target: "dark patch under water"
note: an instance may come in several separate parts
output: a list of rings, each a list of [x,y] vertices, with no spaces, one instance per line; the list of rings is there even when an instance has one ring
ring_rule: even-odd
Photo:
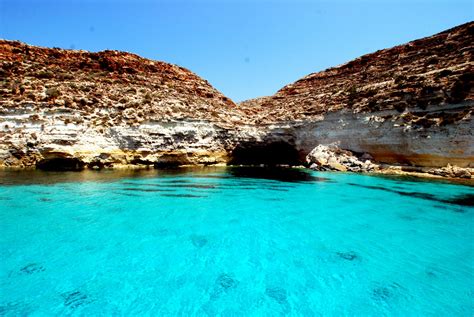
[[[161,186],[177,188],[185,188],[204,189],[212,189],[217,188],[217,186],[208,184],[180,184],[164,185],[166,184],[158,185],[158,184],[155,186]]]
[[[281,198],[273,198],[269,197],[271,198],[261,198],[262,200],[271,201],[282,201],[285,199]]]
[[[216,283],[217,287],[224,289],[227,289],[235,287],[238,285],[238,281],[237,281],[229,275],[227,274],[222,274],[216,279]]]
[[[190,237],[192,244],[196,247],[200,248],[205,246],[208,242],[208,241],[205,236],[197,235],[191,235]]]
[[[232,289],[237,287],[239,283],[239,281],[238,281],[230,275],[225,273],[221,273],[217,278],[215,282],[215,284],[211,294],[210,295],[211,299],[215,299],[219,297],[221,294],[226,292]]]
[[[289,191],[289,189],[283,188],[265,187],[264,189],[271,191],[289,192],[287,191]]]
[[[269,297],[273,299],[279,303],[279,304],[283,304],[287,302],[287,293],[285,289],[278,287],[267,287],[265,291],[265,294]]]
[[[352,183],[347,183],[348,185],[377,190],[381,190],[389,192],[398,194],[404,196],[413,197],[437,202],[455,205],[464,206],[474,206],[474,194],[465,194],[446,199],[441,198],[435,195],[426,193],[401,191],[380,186],[363,185]]]
[[[448,203],[464,206],[474,206],[474,194],[464,194],[466,195],[462,195],[454,197],[445,201]]]
[[[137,188],[127,187],[125,188],[121,188],[121,190],[130,191],[147,192],[173,192],[176,190],[168,189],[159,189],[141,188]]]
[[[180,188],[203,189],[214,189],[218,187],[216,185],[208,184],[193,184],[187,181],[183,182],[177,182],[165,181],[167,182],[157,183],[144,183],[124,182],[121,184],[126,185],[130,185],[144,187],[164,187],[165,189],[156,189],[155,191],[171,191],[171,189],[167,189],[165,188]],[[134,189],[137,190],[141,190],[146,191],[148,190],[144,189]],[[152,191],[151,189],[147,191]]]
[[[392,296],[392,293],[390,289],[386,287],[379,287],[372,290],[372,297],[377,300],[386,300]]]
[[[21,302],[9,302],[3,305],[0,305],[0,316],[28,316],[32,313],[29,311],[28,306]]]
[[[91,302],[87,295],[79,291],[71,291],[73,292],[68,292],[61,294],[64,300],[64,305],[71,308],[76,308],[83,305]]]
[[[395,296],[402,288],[400,284],[394,282],[388,285],[384,285],[379,287],[374,288],[372,291],[372,298],[375,300],[379,300],[386,301]]]
[[[117,194],[125,196],[134,197],[141,197],[141,195],[132,193],[124,192],[126,193],[122,192],[116,192]]]
[[[359,258],[359,256],[354,252],[352,251],[348,251],[350,252],[339,252],[335,253],[341,258],[350,261],[352,261]]]
[[[201,180],[205,183],[196,185],[192,175],[178,181],[157,175],[152,178],[126,182],[122,180],[109,184],[80,184],[80,191],[74,186],[54,186],[50,195],[42,191],[30,196],[33,208],[55,207],[38,201],[42,197],[53,197],[55,202],[71,200],[61,208],[74,212],[72,217],[67,213],[52,213],[49,217],[33,218],[31,227],[11,222],[7,236],[13,240],[29,238],[47,241],[43,259],[34,254],[28,256],[39,263],[24,262],[25,253],[15,252],[6,267],[11,279],[17,279],[15,287],[19,294],[9,299],[10,294],[1,294],[0,314],[22,316],[34,314],[34,309],[50,313],[62,309],[64,314],[77,315],[84,308],[99,314],[101,309],[113,310],[119,314],[121,307],[133,307],[145,311],[150,307],[154,309],[150,314],[175,308],[173,304],[180,300],[196,307],[208,305],[208,315],[230,315],[235,312],[225,306],[230,302],[240,305],[236,314],[253,315],[246,303],[272,309],[273,315],[285,315],[312,316],[325,311],[325,307],[317,307],[319,292],[308,292],[315,284],[331,286],[343,276],[344,294],[321,286],[321,294],[332,300],[339,312],[355,303],[366,302],[369,309],[360,315],[374,315],[412,309],[421,303],[437,303],[436,294],[425,299],[418,291],[420,283],[429,290],[446,289],[447,302],[458,307],[469,305],[469,289],[457,281],[468,283],[465,273],[456,271],[462,261],[469,261],[469,252],[452,252],[441,249],[444,244],[433,242],[432,224],[399,222],[382,214],[371,214],[375,209],[357,205],[365,200],[358,194],[364,189],[315,183],[325,179],[309,176],[318,174],[290,168],[275,178],[275,169],[266,169],[261,173],[235,167],[221,171],[226,181]],[[387,184],[390,194],[383,194],[387,189],[375,178],[369,183],[366,176],[335,174],[330,176],[343,185],[349,177],[355,184],[373,184],[365,188],[384,191],[366,191],[367,196],[376,201],[387,197],[408,202],[409,197],[432,200],[430,195],[409,192],[409,187],[394,188]],[[410,274],[410,266],[419,256],[419,260],[429,260],[446,259],[438,279],[433,273],[420,270],[419,281],[403,281],[403,288],[389,280],[370,280],[378,275],[371,272],[367,264],[376,264],[385,278],[400,270],[400,274]],[[468,223],[469,213],[447,215],[434,212],[433,216],[442,230],[437,230],[440,239],[450,239],[464,249],[469,243],[469,230],[455,230]],[[70,270],[52,270],[55,265],[46,256],[52,253],[53,259],[81,263],[81,271],[94,272],[101,267],[108,270],[99,270],[104,279],[82,288],[87,281],[69,277]],[[33,283],[44,283],[48,287],[51,280],[56,282],[55,288],[70,292],[53,294],[57,303],[50,304],[35,292],[39,287],[28,287]],[[31,235],[31,228],[54,224],[56,220],[67,221],[56,237],[46,230],[38,230],[37,235]],[[329,251],[316,249],[314,241],[328,241],[346,234],[343,243],[337,244]],[[47,250],[58,250],[70,242],[71,227],[79,243],[73,251],[56,254]],[[399,239],[384,239],[387,235],[411,233],[411,244],[399,245]],[[210,212],[199,215],[188,211],[189,205],[208,211],[219,211],[219,222],[214,222]],[[97,227],[109,245],[106,249],[114,258],[105,257],[101,245],[97,246]],[[119,278],[126,286],[115,298],[111,298],[108,287],[113,287]],[[138,265],[138,278],[134,275],[133,267],[123,275],[121,264],[131,260]],[[159,280],[159,275],[179,277],[179,288]],[[183,259],[191,259],[192,275],[173,263],[182,263]],[[18,213],[18,221],[38,215],[26,208]],[[373,245],[368,252],[360,253],[356,246],[361,240]],[[209,193],[209,199],[193,200],[163,199],[159,197],[179,197],[200,198]],[[472,197],[465,195],[452,198],[461,200],[456,204],[469,204]],[[149,266],[153,276],[143,285],[143,267],[147,272]],[[231,268],[243,258],[251,260],[250,265]],[[114,202],[124,212],[120,215],[111,214]],[[338,206],[354,208],[341,217]],[[78,197],[84,193],[100,193],[91,199]],[[399,209],[393,208],[394,212],[416,213],[411,208]],[[28,298],[28,311],[16,302]],[[366,225],[373,215],[383,222]],[[448,298],[457,291],[467,299]],[[319,202],[327,198],[333,205],[328,208]],[[442,284],[446,276],[453,277],[453,284]],[[237,200],[228,199],[226,190],[238,196]],[[289,194],[265,191],[293,189]],[[145,199],[123,199],[119,195],[141,197]],[[389,234],[378,235],[386,223]],[[389,260],[400,251],[400,262]],[[307,268],[318,268],[317,279]],[[145,290],[146,295],[135,301],[135,295]],[[281,273],[281,263],[288,263],[288,270]],[[129,205],[138,211],[130,218]],[[11,211],[5,207],[6,220],[11,218]],[[346,193],[349,202],[336,199]],[[6,188],[5,194],[14,193],[13,188]],[[260,200],[279,200],[284,202],[264,202]],[[18,195],[27,194],[22,186]],[[418,252],[421,247],[433,252]],[[392,230],[399,226],[410,230]],[[364,240],[373,235],[377,240]],[[430,276],[430,281],[423,280],[426,275]],[[244,297],[245,303],[237,303]],[[168,302],[171,293],[174,299]],[[200,191],[192,196],[193,190]],[[12,242],[12,248],[19,248]]]
[[[205,196],[201,195],[185,194],[161,194],[161,196],[167,197],[171,197],[188,198],[204,198],[208,196]]]
[[[305,170],[293,168],[263,167],[234,167],[229,169],[229,174],[234,177],[243,178],[266,179],[270,180],[274,180],[284,182],[309,182],[328,181],[328,179],[319,177],[315,177]]]
[[[44,267],[36,263],[32,263],[20,269],[20,272],[24,274],[31,274],[41,272],[42,272],[46,269]]]
[[[182,182],[172,181],[166,181],[159,183],[146,183],[124,182],[120,184],[127,185],[136,186],[138,187],[130,187],[122,188],[122,190],[132,191],[155,192],[172,192],[178,189],[184,189],[197,190],[230,189],[235,189],[235,188],[252,190],[257,189],[264,189],[272,191],[278,191],[285,192],[294,187],[294,186],[285,185],[277,184],[276,185],[270,184],[263,184],[255,182],[256,187],[250,187],[248,182],[238,183],[234,185],[230,186],[226,185],[204,184],[194,184],[189,181],[183,180]],[[145,187],[154,187],[153,189]]]

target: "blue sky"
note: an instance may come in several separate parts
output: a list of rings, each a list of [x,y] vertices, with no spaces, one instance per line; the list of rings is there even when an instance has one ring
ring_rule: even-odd
[[[474,20],[474,1],[440,0],[402,0],[398,1],[368,0],[353,1],[245,0],[202,0],[148,1],[98,0],[92,1],[52,0],[0,0],[0,37],[41,46],[82,49],[93,51],[112,49],[133,52],[145,57],[181,65],[201,76],[226,95],[236,101],[272,94],[282,87],[310,73],[343,63],[361,55],[433,34],[454,26]]]

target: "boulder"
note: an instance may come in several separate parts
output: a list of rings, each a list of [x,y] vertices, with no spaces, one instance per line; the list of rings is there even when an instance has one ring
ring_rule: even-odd
[[[330,170],[335,171],[368,172],[376,169],[377,165],[373,163],[368,159],[370,155],[365,153],[362,157],[366,160],[362,160],[355,156],[352,152],[338,148],[336,145],[323,145],[321,144],[316,147],[307,155],[306,160],[311,169],[321,171],[326,171]]]
[[[448,164],[446,167],[436,168],[428,170],[427,172],[431,174],[446,177],[471,179],[472,177],[471,169],[467,168],[462,168]]]

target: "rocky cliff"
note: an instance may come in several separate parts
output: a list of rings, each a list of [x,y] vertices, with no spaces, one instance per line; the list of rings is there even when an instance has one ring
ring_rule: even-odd
[[[319,144],[338,144],[341,148],[361,153],[370,153],[377,161],[422,166],[445,166],[449,163],[465,167],[474,164],[473,111],[474,100],[473,79],[473,63],[474,23],[468,23],[435,35],[363,56],[340,66],[309,75],[281,89],[273,96],[250,100],[239,104],[242,111],[251,114],[255,124],[286,121],[296,123],[294,129],[295,145],[299,151],[306,154]]]
[[[182,164],[227,162],[226,127],[235,127],[242,115],[234,103],[216,90],[207,82],[184,68],[169,64],[145,59],[133,54],[114,51],[94,53],[78,51],[34,47],[17,42],[0,41],[1,77],[0,104],[0,166],[38,166],[46,168],[63,165],[67,168],[87,166],[97,167],[127,164]]]
[[[87,167],[150,166],[229,163],[238,164],[300,164],[311,150],[320,144],[337,144],[340,148],[357,153],[369,153],[376,161],[421,166],[445,166],[449,163],[460,166],[468,166],[474,162],[473,121],[473,45],[474,23],[468,23],[430,37],[366,55],[343,65],[310,75],[281,89],[273,96],[254,99],[237,105],[217,91],[207,82],[184,68],[169,64],[145,59],[133,54],[114,51],[94,53],[79,51],[33,47],[19,42],[0,41],[0,166],[77,169]]]

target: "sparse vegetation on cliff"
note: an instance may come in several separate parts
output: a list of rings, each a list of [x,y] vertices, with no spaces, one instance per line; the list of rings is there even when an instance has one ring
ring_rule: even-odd
[[[280,162],[290,152],[299,157],[310,152],[317,145],[326,142],[339,142],[342,149],[373,154],[375,160],[393,163],[430,166],[445,166],[447,162],[465,166],[472,162],[472,107],[474,98],[472,68],[473,23],[468,23],[433,36],[363,56],[340,66],[309,75],[279,90],[275,95],[246,101],[237,105],[212,87],[207,81],[178,66],[145,59],[133,54],[115,51],[91,52],[33,47],[19,42],[0,41],[0,166],[35,166],[53,159],[80,160],[82,167],[112,166],[126,164],[160,165],[166,156],[166,164],[174,160],[180,164],[206,164],[232,162],[232,154],[247,157],[268,152],[270,162]],[[268,144],[285,144],[281,147],[272,147]]]

